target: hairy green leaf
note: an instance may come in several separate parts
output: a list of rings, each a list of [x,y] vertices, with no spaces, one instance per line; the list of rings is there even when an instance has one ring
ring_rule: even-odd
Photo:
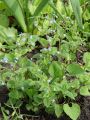
[[[70,74],[75,75],[79,74],[84,73],[84,71],[79,64],[71,64],[67,66],[67,70]]]

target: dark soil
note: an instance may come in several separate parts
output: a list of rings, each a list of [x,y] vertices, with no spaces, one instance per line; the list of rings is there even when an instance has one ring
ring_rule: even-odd
[[[4,86],[0,86],[0,104],[1,104],[5,103],[8,99],[8,88],[7,90],[6,86],[2,85]]]
[[[81,114],[79,120],[90,120],[90,97],[85,97],[87,98],[82,98],[82,101],[80,101],[81,109]]]
[[[76,54],[77,62],[81,64],[85,64],[83,62],[83,56],[86,51],[88,51],[88,48],[84,46],[80,46],[79,50],[76,51]]]

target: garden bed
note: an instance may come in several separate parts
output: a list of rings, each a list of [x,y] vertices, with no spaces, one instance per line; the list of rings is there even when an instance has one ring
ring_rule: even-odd
[[[90,59],[90,15],[90,4],[89,0],[11,0],[0,0],[0,116],[0,120],[90,120]]]

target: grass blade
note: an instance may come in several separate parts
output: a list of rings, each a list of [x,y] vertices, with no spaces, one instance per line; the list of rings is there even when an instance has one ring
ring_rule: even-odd
[[[48,4],[49,0],[42,0],[39,4],[35,10],[34,14],[32,15],[29,22],[30,22],[29,29],[29,31],[32,31],[32,28],[34,20],[39,14],[47,4]]]
[[[56,7],[53,2],[50,1],[49,4],[52,9],[53,7],[53,9],[56,13],[60,19],[64,21],[64,20],[63,16],[59,13]]]
[[[82,19],[80,9],[80,4],[79,0],[70,0],[71,2],[71,3],[73,10],[74,13],[78,24],[81,29],[82,27]]]
[[[50,0],[42,0],[41,2],[36,9],[33,16],[38,16],[38,15],[43,9],[47,4],[49,1]]]
[[[19,3],[18,0],[3,0],[5,3],[10,9],[13,13],[15,17],[21,26],[24,32],[27,32],[27,27],[26,26],[24,17],[23,12]]]

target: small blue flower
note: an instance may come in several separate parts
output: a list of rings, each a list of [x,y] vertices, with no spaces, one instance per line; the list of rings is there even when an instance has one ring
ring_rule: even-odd
[[[9,58],[5,57],[0,61],[7,63],[8,63],[8,59]]]

